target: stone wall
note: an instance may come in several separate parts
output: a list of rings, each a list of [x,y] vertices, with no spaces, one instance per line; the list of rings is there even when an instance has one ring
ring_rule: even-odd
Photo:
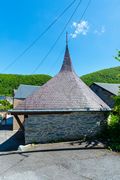
[[[81,136],[92,136],[94,135],[101,130],[101,124],[105,122],[106,118],[106,114],[103,112],[71,112],[73,113],[54,114],[50,114],[32,115],[28,115],[28,118],[25,119],[25,142],[26,144],[31,143],[39,143],[54,142],[61,141],[76,140],[81,138]]]
[[[113,108],[114,106],[114,98],[113,100],[114,95],[106,90],[100,87],[95,84],[92,84],[90,88],[105,102],[110,108]]]

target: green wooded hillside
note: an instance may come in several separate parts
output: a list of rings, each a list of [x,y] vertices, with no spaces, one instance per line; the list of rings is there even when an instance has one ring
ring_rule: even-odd
[[[46,75],[41,75],[43,74],[37,75],[23,75],[7,74],[0,74],[0,95],[12,96],[13,94],[13,90],[17,88],[19,88],[17,87],[21,84],[36,85],[42,85],[48,81],[51,77],[52,76]]]
[[[90,85],[94,82],[98,82],[109,83],[120,83],[120,66],[112,68],[111,68],[98,71],[82,76],[81,78],[86,84]]]
[[[6,74],[0,74],[0,95],[12,96],[13,94],[13,89],[19,88],[17,87],[21,84],[39,85],[42,85],[48,81],[50,78],[51,80],[51,76],[47,75],[40,74],[38,75],[24,75]],[[99,82],[116,83],[120,83],[120,66],[118,67],[116,67],[102,70],[92,73],[82,76],[81,78],[85,83],[89,85],[93,83],[94,82]]]

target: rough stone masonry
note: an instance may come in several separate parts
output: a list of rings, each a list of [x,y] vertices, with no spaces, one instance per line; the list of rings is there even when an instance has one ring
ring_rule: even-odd
[[[27,119],[26,117],[25,124],[25,142],[26,144],[31,143],[38,143],[55,142],[60,141],[75,140],[79,139],[84,136],[93,136],[101,130],[101,126],[105,123],[106,119],[106,113],[104,112],[70,112],[72,113],[52,114],[30,115],[29,114]]]

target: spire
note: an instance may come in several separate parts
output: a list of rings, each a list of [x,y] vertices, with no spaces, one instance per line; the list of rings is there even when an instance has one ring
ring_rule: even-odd
[[[66,46],[68,46],[68,32],[66,32]]]
[[[67,71],[73,71],[73,69],[71,60],[68,47],[68,34],[66,31],[66,48],[63,62],[60,72]]]

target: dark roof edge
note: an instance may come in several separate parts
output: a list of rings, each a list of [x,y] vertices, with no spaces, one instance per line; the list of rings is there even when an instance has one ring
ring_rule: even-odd
[[[55,109],[41,110],[31,110],[33,109],[29,110],[13,110],[15,109],[11,110],[8,110],[8,112],[10,112],[12,114],[20,114],[18,113],[22,114],[23,112],[23,114],[30,113],[46,113],[61,112],[104,112],[111,111],[111,108],[107,109],[89,109],[85,108],[87,109]]]
[[[90,86],[90,87],[94,84],[104,90],[110,93],[111,94],[116,96],[116,94],[111,92],[108,90],[95,83],[92,83]]]
[[[37,85],[27,84],[19,84],[19,85],[18,89],[20,86],[31,86],[34,87],[32,86],[37,87],[41,87]],[[17,89],[16,88],[16,90],[17,90]]]
[[[92,82],[96,84],[97,83],[98,83],[102,84],[100,83],[105,84],[110,84],[115,85],[113,84],[118,85],[119,84],[120,86],[120,83],[109,83],[105,82],[107,83],[103,82]]]

